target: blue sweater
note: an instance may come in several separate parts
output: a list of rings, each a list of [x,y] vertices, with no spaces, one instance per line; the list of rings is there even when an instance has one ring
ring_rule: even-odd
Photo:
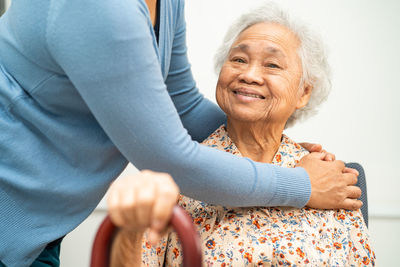
[[[201,95],[195,85],[187,58],[185,38],[184,3],[179,0],[161,0],[160,33],[158,46],[145,0],[14,0],[9,10],[0,20],[0,260],[8,266],[27,266],[35,259],[47,243],[69,232],[87,217],[97,204],[113,179],[119,175],[129,160],[139,169],[145,168],[171,173],[183,193],[190,197],[216,204],[232,206],[262,206],[283,205],[301,207],[308,201],[310,194],[310,182],[304,168],[285,169],[233,156],[198,144],[226,119],[220,109]]]

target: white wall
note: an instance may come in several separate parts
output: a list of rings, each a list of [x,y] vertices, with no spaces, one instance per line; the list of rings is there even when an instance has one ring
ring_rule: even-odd
[[[398,14],[400,2],[393,0],[380,1],[344,0],[331,1],[325,0],[300,0],[296,1],[280,0],[281,5],[287,7],[291,12],[309,23],[320,32],[330,49],[330,60],[333,70],[333,89],[328,101],[322,106],[318,115],[288,131],[289,136],[299,141],[319,142],[328,150],[334,152],[340,160],[360,162],[364,167],[367,175],[370,213],[370,231],[377,254],[379,266],[396,266],[397,241],[400,237],[400,168],[398,164],[400,145],[397,139],[400,135],[399,106],[400,92],[397,80],[400,75],[398,63],[400,62],[400,18]],[[192,63],[194,75],[202,92],[210,99],[214,99],[215,78],[212,62],[213,55],[231,21],[250,6],[254,6],[262,1],[220,0],[186,0],[189,56]],[[68,237],[63,244],[62,267],[87,266],[91,239],[96,228],[105,212],[99,208],[92,216]]]

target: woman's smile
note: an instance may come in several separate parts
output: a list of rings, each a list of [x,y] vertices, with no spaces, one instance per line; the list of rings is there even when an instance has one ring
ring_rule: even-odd
[[[256,91],[251,89],[240,88],[232,91],[238,100],[246,102],[252,101],[263,100],[266,98],[261,94]]]

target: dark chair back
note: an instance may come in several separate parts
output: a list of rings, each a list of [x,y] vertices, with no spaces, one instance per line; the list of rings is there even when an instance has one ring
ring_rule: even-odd
[[[368,228],[368,207],[367,188],[366,179],[364,170],[362,166],[358,163],[345,163],[346,167],[352,168],[355,169],[359,172],[358,181],[356,185],[362,190],[362,194],[360,198],[360,199],[363,203],[363,206],[361,207],[361,211],[365,222]]]

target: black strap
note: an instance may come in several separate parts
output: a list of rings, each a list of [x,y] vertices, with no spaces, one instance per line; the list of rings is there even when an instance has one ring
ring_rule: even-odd
[[[160,21],[160,4],[161,0],[157,0],[156,9],[156,21],[154,27],[154,31],[156,36],[157,42],[158,44],[159,42],[159,37]]]
[[[49,248],[51,248],[60,244],[64,237],[64,236],[60,238],[49,243],[48,244],[46,247]]]

